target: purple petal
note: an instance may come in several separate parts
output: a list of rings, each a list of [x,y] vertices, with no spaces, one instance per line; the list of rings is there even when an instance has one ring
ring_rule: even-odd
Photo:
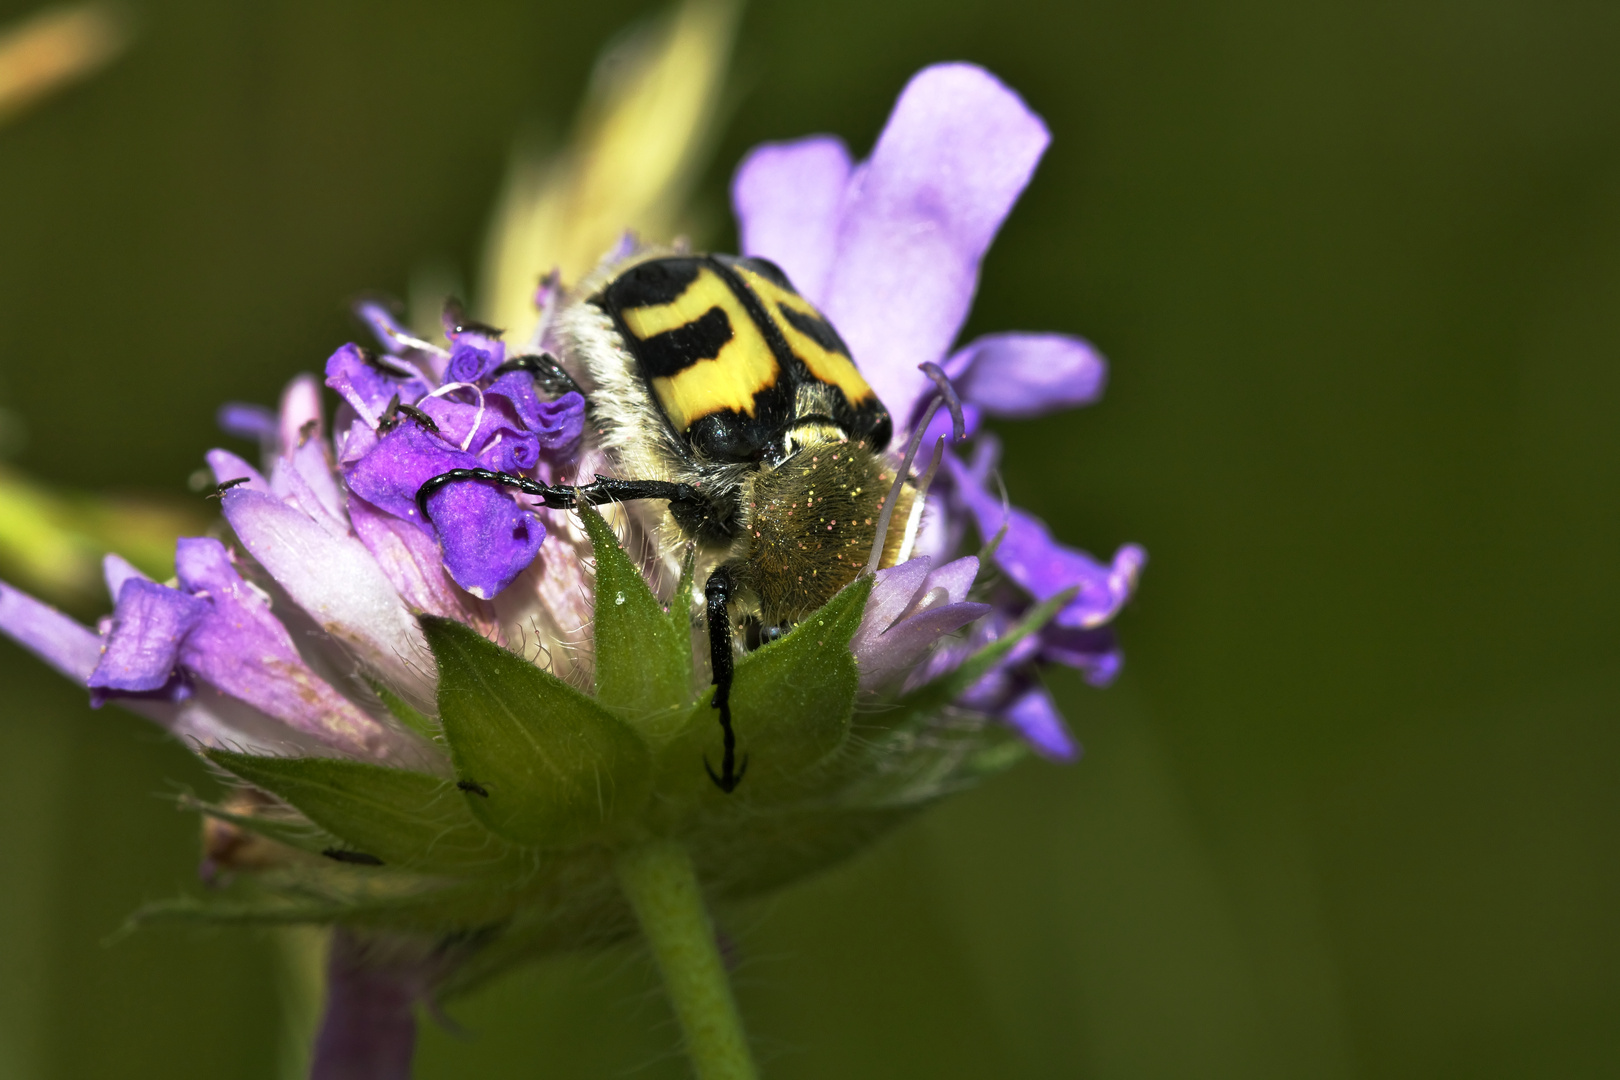
[[[544,526],[531,514],[524,511],[500,488],[480,480],[447,485],[427,501],[439,537],[445,568],[462,588],[480,599],[492,599],[533,562],[546,535]]]
[[[1138,545],[1124,545],[1117,551],[1110,566],[1101,564],[1086,554],[1056,542],[1042,521],[1015,507],[1005,508],[977,484],[956,458],[948,453],[944,459],[954,478],[957,492],[974,516],[981,536],[988,542],[1005,526],[1006,531],[993,556],[997,564],[1027,593],[1041,602],[1077,585],[1079,594],[1055,617],[1056,626],[1092,628],[1111,620],[1129,599],[1147,555]]]
[[[87,681],[89,687],[134,692],[162,690],[173,676],[182,642],[212,609],[207,601],[135,576],[123,581],[102,657]]]
[[[532,433],[499,432],[478,454],[480,464],[492,470],[510,473],[525,472],[535,467],[540,460],[539,439]]]
[[[206,459],[218,484],[244,478],[249,482],[243,487],[264,492],[269,492],[269,484],[260,472],[234,453],[219,448],[208,452]]]
[[[335,352],[328,360],[325,371],[326,385],[336,392],[371,426],[375,427],[391,399],[397,394],[401,402],[412,404],[428,392],[429,386],[418,374],[401,370],[403,361],[372,361],[355,345],[347,344]]]
[[[739,225],[742,251],[747,255],[763,257],[777,263],[804,297],[817,304],[825,294],[828,274],[833,263],[841,209],[852,167],[850,155],[843,142],[835,137],[817,136],[788,143],[768,144],[753,148],[738,168],[732,183],[732,203]]]
[[[220,407],[216,415],[216,422],[224,433],[241,439],[258,442],[267,453],[274,449],[278,431],[278,424],[275,412],[265,406],[245,403],[229,402]]]
[[[1099,687],[1109,685],[1118,675],[1123,663],[1123,654],[1111,629],[1105,628],[1085,630],[1048,626],[1041,634],[1041,659],[1062,664],[1078,670],[1087,683]]]
[[[492,372],[504,359],[504,345],[496,340],[491,347],[481,347],[471,344],[456,344],[452,350],[445,377],[445,382],[476,382]],[[465,338],[473,335],[458,335]]]
[[[473,455],[458,450],[412,423],[403,423],[380,439],[372,450],[346,471],[345,478],[350,491],[382,510],[427,529],[432,527],[423,522],[415,503],[416,492],[429,478],[454,469],[478,467]]]
[[[1059,761],[1073,761],[1079,757],[1080,750],[1069,734],[1062,716],[1044,688],[1035,685],[1023,693],[1001,712],[1001,719],[1012,727],[1041,755]]]
[[[116,604],[124,583],[129,580],[150,580],[144,573],[116,553],[108,553],[103,560],[103,574],[110,598]]]
[[[982,336],[952,356],[945,367],[962,398],[998,416],[1027,417],[1091,403],[1101,397],[1107,374],[1106,361],[1088,341],[1063,334],[1004,333]]]
[[[367,323],[377,341],[383,349],[392,354],[398,354],[407,348],[402,340],[412,336],[395,318],[385,305],[371,300],[358,305],[355,310],[361,319]]]
[[[963,602],[977,577],[980,566],[978,558],[974,556],[968,556],[950,562],[929,573],[924,590],[943,589],[951,604]]]
[[[281,401],[278,424],[279,436],[279,453],[287,456],[310,439],[320,437],[322,413],[319,382],[310,374],[301,374],[292,380],[284,391]]]
[[[861,640],[881,635],[910,608],[921,591],[931,569],[931,559],[922,556],[878,571],[863,614],[862,622],[855,635],[853,648],[859,654]]]
[[[364,545],[352,536],[336,536],[294,509],[264,495],[232,489],[223,495],[224,514],[244,547],[273,576],[282,589],[328,633],[394,685],[415,695],[431,698],[426,682],[435,669],[418,626]]]
[[[822,309],[850,346],[868,381],[896,418],[910,417],[916,402],[931,383],[916,365],[942,359],[963,324],[976,289],[979,263],[1050,141],[1044,123],[1009,89],[983,69],[967,64],[944,64],[923,69],[903,90],[864,170],[850,184]]]
[[[369,956],[351,932],[341,927],[333,933],[329,955],[325,1010],[313,1050],[309,1080],[406,1080],[410,1079],[416,1034],[414,1007],[420,993],[415,980]]]
[[[429,501],[432,524],[439,538],[445,567],[460,586],[483,600],[495,596],[532,562],[546,533],[542,525],[499,487],[479,480],[450,484],[433,495]],[[417,491],[429,478],[454,469],[476,467],[477,460],[411,424],[396,428],[347,474],[350,490],[384,511],[411,522],[422,522],[414,500]]]
[[[100,658],[100,639],[98,635],[69,617],[4,582],[0,582],[0,631],[74,681],[83,684],[94,670]]]
[[[549,402],[540,400],[534,391],[532,377],[522,372],[511,372],[493,381],[486,393],[509,401],[525,428],[537,436],[540,447],[551,452],[570,451],[577,445],[583,433],[585,406],[583,396],[573,391]]]

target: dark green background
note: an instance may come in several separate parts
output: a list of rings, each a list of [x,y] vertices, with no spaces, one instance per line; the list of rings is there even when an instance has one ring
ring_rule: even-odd
[[[1602,1077],[1620,1073],[1620,831],[1615,622],[1620,583],[1620,6],[1599,2],[1203,3],[846,2],[753,6],[741,32],[736,109],[699,197],[719,222],[730,165],[755,141],[832,130],[864,153],[908,73],[935,59],[972,58],[1005,76],[1052,125],[1054,147],[990,257],[971,329],[1054,329],[1092,336],[1114,363],[1106,401],[1090,410],[1005,428],[1012,495],[1093,552],[1135,539],[1152,552],[1139,599],[1119,623],[1130,659],[1119,685],[1101,694],[1063,676],[1054,685],[1089,753],[1071,769],[1031,763],[935,812],[856,861],[738,919],[741,1001],[771,1077]],[[21,465],[50,480],[90,489],[183,492],[223,398],[265,399],[352,334],[345,300],[370,286],[399,292],[424,259],[471,267],[513,132],[568,124],[594,52],[644,5],[153,2],[142,5],[138,46],[114,68],[0,132],[0,398],[31,425]],[[5,645],[0,767],[0,1049],[21,1077],[270,1077],[278,1015],[269,942],[246,934],[155,930],[107,945],[125,912],[191,882],[195,824],[161,801],[169,780],[200,781],[189,756],[128,715],[86,710],[83,695]],[[628,954],[538,968],[452,1010],[474,1036],[423,1035],[422,1077],[680,1076],[673,1028],[644,962]]]

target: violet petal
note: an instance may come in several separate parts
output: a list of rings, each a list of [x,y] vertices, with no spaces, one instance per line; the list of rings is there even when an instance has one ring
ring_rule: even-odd
[[[39,657],[56,670],[82,685],[94,670],[100,658],[100,639],[97,634],[64,614],[0,580],[0,631]]]
[[[102,656],[86,683],[89,687],[134,692],[148,692],[163,689],[173,676],[182,643],[212,609],[207,600],[134,576],[123,582]]]
[[[403,403],[413,404],[430,389],[422,378],[384,368],[368,360],[357,346],[347,343],[328,359],[325,370],[325,382],[374,428],[391,400],[396,394]]]
[[[970,478],[967,468],[949,453],[944,460],[952,473],[958,494],[974,516],[981,536],[987,541],[1005,527],[1006,531],[995,551],[994,561],[1028,594],[1041,602],[1077,585],[1081,591],[1054,619],[1055,625],[1090,629],[1111,620],[1129,599],[1147,555],[1140,546],[1129,544],[1120,547],[1110,565],[1103,565],[1086,554],[1056,542],[1043,522],[1017,507],[1005,507]]]
[[[953,355],[945,367],[962,398],[996,416],[1027,417],[1088,404],[1101,397],[1107,374],[1106,361],[1090,343],[1076,337],[1061,334],[1003,333],[980,337]]]
[[[150,580],[144,573],[125,559],[115,553],[109,553],[103,557],[103,576],[111,601],[116,604],[124,582],[132,579],[143,580]]]
[[[477,459],[423,430],[413,422],[399,426],[380,439],[372,450],[346,471],[345,478],[350,491],[382,510],[430,530],[431,525],[422,521],[415,502],[416,492],[429,478],[454,469],[477,467]]]
[[[1073,761],[1079,757],[1080,750],[1068,732],[1064,719],[1045,689],[1037,685],[1026,690],[1001,712],[1001,719],[1012,727],[1039,753],[1046,757],[1060,761]]]
[[[1049,626],[1041,633],[1041,659],[1065,665],[1079,671],[1088,684],[1100,687],[1110,685],[1118,675],[1123,665],[1123,653],[1112,630],[1108,628],[1086,630]]]
[[[822,307],[847,343],[868,381],[896,419],[910,417],[916,402],[932,383],[916,366],[942,360],[964,321],[976,289],[979,264],[1008,212],[1029,180],[1050,138],[1043,122],[1005,85],[978,66],[957,63],[930,66],[913,77],[901,94],[863,172],[853,180],[842,213],[836,252]]]
[[[791,142],[761,145],[749,152],[734,174],[731,193],[743,254],[770,259],[782,269],[801,294],[814,303],[820,303],[834,259],[839,217],[852,167],[850,155],[842,140],[829,136],[817,136]]]
[[[483,600],[493,598],[532,562],[546,533],[543,526],[499,486],[481,481],[448,484],[429,499],[432,527],[439,538],[445,566],[457,584]],[[478,460],[412,425],[402,425],[380,441],[377,448],[347,473],[350,491],[381,509],[403,519],[420,523],[422,519],[414,501],[417,490],[430,478],[453,469],[475,467]]]
[[[392,354],[403,352],[406,347],[401,339],[412,336],[384,304],[374,301],[367,301],[359,304],[354,309],[356,313],[369,327],[380,346],[386,351]]]
[[[940,438],[945,438],[947,447],[956,441],[953,437],[953,419],[948,410],[940,407],[932,418],[925,432],[920,446],[930,451]],[[981,413],[977,406],[971,403],[964,402],[962,406],[964,421],[964,439],[970,439],[976,435],[980,427]]]
[[[533,562],[546,535],[544,526],[497,486],[480,480],[447,485],[429,499],[428,506],[439,535],[445,568],[462,588],[480,599],[492,599]]]

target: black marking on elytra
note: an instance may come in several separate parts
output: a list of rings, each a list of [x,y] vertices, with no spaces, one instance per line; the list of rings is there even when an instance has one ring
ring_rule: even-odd
[[[383,860],[376,856],[368,853],[336,848],[326,848],[320,853],[324,856],[335,861],[348,864],[371,866],[384,866]]]
[[[636,351],[644,372],[648,378],[673,376],[702,360],[714,359],[734,336],[730,317],[717,305],[698,318],[679,327],[639,340]]]
[[[778,312],[787,323],[808,337],[823,349],[846,357],[850,355],[847,347],[832,325],[823,318],[798,311],[779,302],[776,306]]]

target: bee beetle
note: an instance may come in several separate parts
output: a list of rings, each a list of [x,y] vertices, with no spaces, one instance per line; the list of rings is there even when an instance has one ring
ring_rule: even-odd
[[[583,393],[591,422],[618,475],[573,488],[480,469],[456,470],[431,478],[416,495],[425,518],[427,497],[449,483],[477,479],[510,485],[558,510],[609,501],[651,500],[665,503],[653,527],[696,544],[709,570],[704,591],[713,683],[725,747],[719,773],[704,761],[712,780],[727,794],[741,781],[729,703],[735,649],[776,640],[856,578],[875,545],[882,506],[898,470],[885,456],[895,425],[832,325],[796,291],[779,267],[761,258],[653,253],[608,266],[586,279],[556,317],[561,356],[519,357],[505,365],[531,371],[542,390]],[[902,485],[879,563],[892,566],[910,554],[923,504],[908,480]]]

